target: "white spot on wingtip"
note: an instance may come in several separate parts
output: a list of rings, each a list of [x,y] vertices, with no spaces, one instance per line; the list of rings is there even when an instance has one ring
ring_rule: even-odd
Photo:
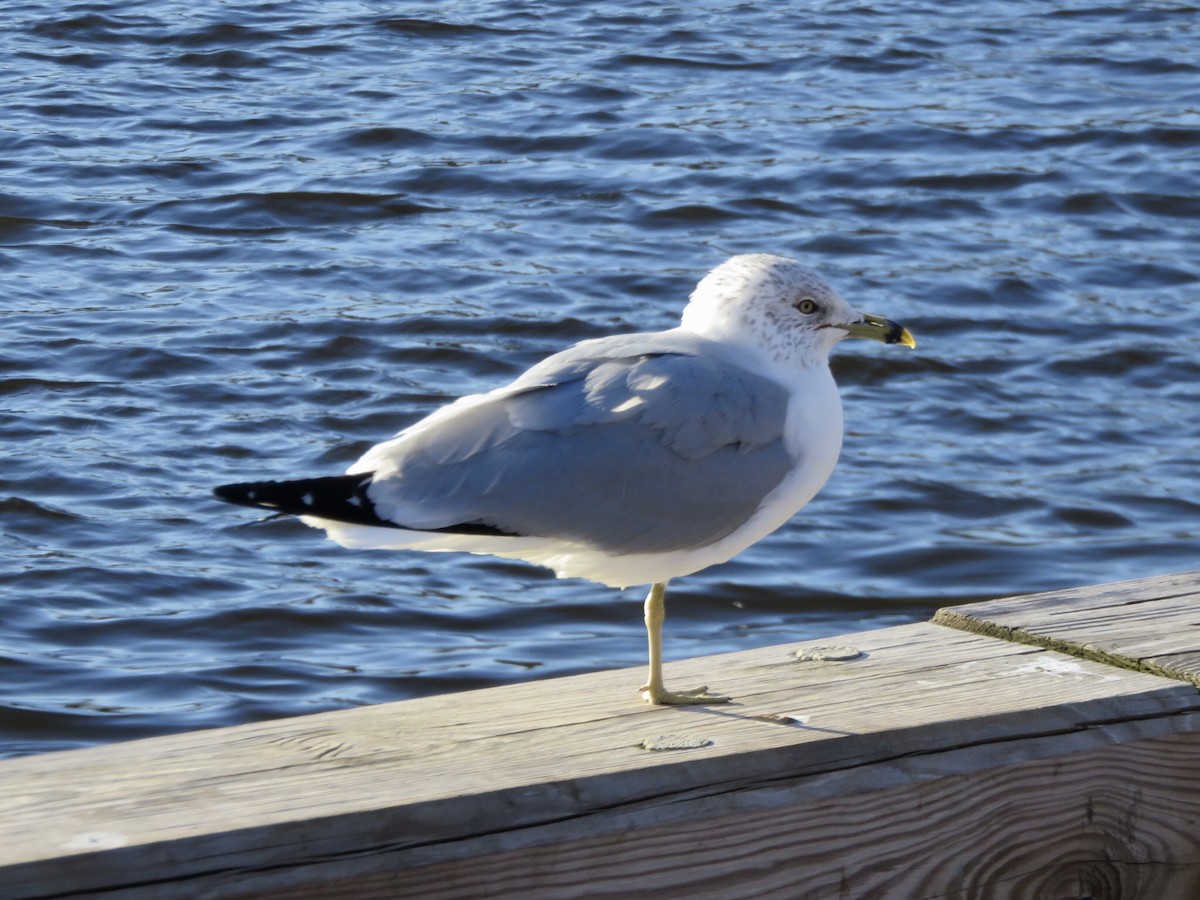
[[[314,500],[314,495],[310,492],[304,494],[301,499],[302,505],[312,507]]]

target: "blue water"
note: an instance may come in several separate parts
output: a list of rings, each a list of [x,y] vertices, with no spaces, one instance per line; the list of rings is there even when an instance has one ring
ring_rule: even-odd
[[[762,250],[801,258],[822,271],[855,306],[905,322],[920,341],[915,353],[858,342],[837,351],[848,429],[841,465],[827,489],[792,523],[730,563],[672,584],[666,654],[679,658],[914,621],[941,605],[1197,567],[1200,341],[1200,10],[1180,3],[998,1],[949,16],[941,3],[684,4],[263,2],[123,3],[6,3],[1,16],[0,271],[2,286],[0,553],[0,755],[24,754],[644,662],[640,596],[485,557],[344,551],[293,520],[243,527],[255,515],[210,500],[209,488],[228,481],[338,472],[367,447],[458,395],[499,385],[545,355],[584,337],[673,326],[695,280],[731,253]]]

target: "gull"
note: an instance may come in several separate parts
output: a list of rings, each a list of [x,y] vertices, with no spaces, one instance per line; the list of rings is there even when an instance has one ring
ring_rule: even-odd
[[[916,347],[908,330],[886,318],[857,312],[816,272],[797,261],[767,254],[734,255],[699,281],[675,329],[619,335],[583,341],[542,361],[504,387],[457,399],[369,450],[342,475],[232,484],[215,488],[215,496],[229,502],[295,515],[347,548],[469,552],[523,560],[615,588],[651,584],[644,606],[650,675],[640,695],[655,705],[722,703],[730,699],[705,687],[669,692],[662,676],[662,635],[667,581],[727,561],[792,518],[826,484],[840,453],[843,434],[842,404],[828,364],[830,350],[844,338],[858,338]]]

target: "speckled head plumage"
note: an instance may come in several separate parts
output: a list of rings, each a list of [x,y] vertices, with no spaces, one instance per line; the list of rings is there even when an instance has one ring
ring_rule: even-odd
[[[770,363],[791,368],[825,364],[831,347],[851,334],[845,327],[863,319],[817,272],[795,260],[767,254],[736,255],[710,272],[696,287],[683,314],[682,327],[688,331],[750,349]]]

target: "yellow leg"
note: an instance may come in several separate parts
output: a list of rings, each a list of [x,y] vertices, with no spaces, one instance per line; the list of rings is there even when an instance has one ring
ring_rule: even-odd
[[[649,677],[647,683],[640,689],[644,699],[654,705],[691,705],[729,702],[730,698],[722,695],[710,693],[706,686],[683,692],[670,692],[665,689],[662,674],[662,628],[665,618],[665,596],[666,582],[653,584],[645,602],[644,612],[648,638],[649,656]]]

